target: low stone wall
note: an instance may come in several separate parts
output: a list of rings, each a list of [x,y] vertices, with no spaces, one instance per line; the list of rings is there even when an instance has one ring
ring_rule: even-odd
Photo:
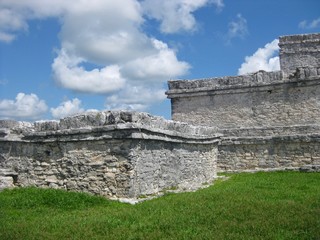
[[[143,113],[121,112],[102,112],[86,114],[66,118],[56,122],[37,122],[33,124],[10,121],[0,121],[0,167],[3,173],[1,178],[7,180],[11,177],[14,185],[26,186],[50,187],[78,191],[82,191],[114,198],[138,198],[139,196],[156,194],[166,189],[175,188],[196,188],[207,182],[211,182],[216,176],[217,145],[219,140],[217,129],[204,127],[196,127],[181,123],[166,120]]]
[[[320,165],[320,126],[315,125],[309,126],[278,127],[264,128],[232,129],[223,130],[224,136],[219,146],[219,153],[217,167],[219,172],[259,171],[260,170],[266,171],[273,170],[296,170],[309,165],[315,166]]]

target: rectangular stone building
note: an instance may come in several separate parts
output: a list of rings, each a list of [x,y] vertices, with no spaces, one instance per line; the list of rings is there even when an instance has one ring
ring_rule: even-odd
[[[296,168],[308,164],[320,164],[319,140],[320,106],[320,34],[297,35],[280,37],[279,41],[280,51],[280,62],[281,70],[276,72],[259,71],[255,73],[240,76],[216,78],[193,80],[183,80],[169,81],[167,95],[171,99],[172,109],[172,119],[178,121],[185,121],[191,124],[218,127],[224,136],[219,147],[218,167],[220,171],[233,170],[279,169]]]

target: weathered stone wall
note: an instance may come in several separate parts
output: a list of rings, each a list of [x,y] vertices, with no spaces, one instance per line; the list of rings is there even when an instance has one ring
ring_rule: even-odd
[[[217,145],[207,144],[197,144],[179,143],[150,141],[141,141],[134,150],[135,160],[135,167],[134,171],[135,175],[134,181],[132,185],[133,195],[138,196],[142,194],[151,194],[156,193],[164,189],[176,188],[190,190],[195,189],[204,184],[212,181],[216,176],[216,161],[218,152]]]
[[[284,75],[288,77],[292,76],[296,74],[296,70],[302,68],[308,68],[315,72],[319,71],[320,63],[320,34],[306,34],[304,35],[296,35],[280,37],[279,41],[280,51],[280,60],[281,70],[283,71]]]
[[[0,138],[0,169],[2,169],[3,181],[7,181],[11,177],[14,185],[62,188],[69,190],[89,192],[106,196],[112,198],[137,198],[142,195],[156,194],[165,189],[175,187],[181,188],[192,187],[199,187],[203,183],[212,181],[216,175],[217,144],[219,139],[215,128],[195,127],[185,124],[169,121],[142,113],[120,112],[100,112],[80,115],[63,119],[58,122],[39,122],[32,124],[7,121],[1,121],[2,127]]]
[[[236,79],[239,84],[233,84],[213,86],[208,85],[204,87],[199,87],[191,81],[177,81],[169,83],[170,89],[167,94],[171,98],[172,106],[172,119],[179,121],[186,121],[192,124],[199,125],[215,126],[221,128],[283,126],[292,125],[315,124],[320,122],[320,75],[311,76],[305,77],[305,75],[294,79],[281,79],[282,75],[279,73],[257,73],[249,75],[236,77],[231,77],[232,80]],[[260,82],[256,81],[260,77],[263,79],[272,77],[275,81]],[[210,80],[203,80],[215,82],[222,79],[214,79]],[[231,79],[224,79],[226,84]]]
[[[281,71],[273,72],[259,71],[251,74],[240,76],[193,80],[182,80],[169,81],[167,95],[171,99],[173,120],[184,121],[196,125],[212,126],[220,128],[223,137],[219,146],[218,171],[238,171],[264,169],[275,169],[296,168],[308,164],[319,165],[319,139],[320,133],[319,129],[320,115],[320,33],[316,34],[279,37]]]
[[[221,128],[250,127],[259,127],[318,124],[320,117],[320,34],[310,34],[308,35],[301,35],[280,37],[280,55],[281,71],[275,72],[267,72],[261,71],[251,74],[240,76],[193,80],[182,80],[169,81],[167,95],[171,99],[172,107],[172,119],[178,121],[185,121],[197,125],[215,126]]]
[[[320,135],[311,135],[309,136],[300,136],[262,137],[234,138],[224,139],[219,147],[219,153],[217,167],[218,171],[222,172],[235,171],[247,171],[270,170],[296,170],[307,165],[320,165]]]

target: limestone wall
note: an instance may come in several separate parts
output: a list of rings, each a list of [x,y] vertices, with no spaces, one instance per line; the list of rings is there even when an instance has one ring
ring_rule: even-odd
[[[197,125],[215,126],[221,128],[286,126],[299,125],[317,124],[320,119],[320,34],[310,34],[306,35],[300,35],[280,37],[279,43],[280,49],[280,55],[281,71],[275,72],[267,72],[261,71],[251,74],[240,76],[205,79],[193,80],[179,80],[169,81],[167,95],[171,99],[172,107],[172,119],[178,121],[185,121]]]
[[[282,75],[279,73],[257,73],[249,75],[237,77],[233,77],[230,79],[241,79],[235,84],[224,85],[216,83],[222,79],[204,80],[203,86],[207,82],[209,83],[205,86],[198,87],[197,82],[187,81],[175,81],[169,83],[168,97],[171,98],[172,108],[172,119],[179,121],[186,121],[192,124],[199,125],[215,126],[220,128],[253,127],[262,127],[313,124],[320,122],[320,75],[303,75],[298,78],[286,79],[281,79]],[[269,80],[261,83],[256,81],[259,77]],[[228,79],[223,79],[226,84],[228,83]],[[269,81],[270,79],[274,79],[274,81]]]
[[[238,171],[298,168],[307,164],[319,165],[320,107],[320,33],[316,34],[300,35],[279,37],[281,71],[274,72],[259,71],[255,73],[240,76],[191,80],[179,80],[169,81],[167,94],[172,104],[172,119],[179,121],[185,121],[191,124],[218,127],[223,135],[222,141],[219,145],[218,171]]]
[[[221,129],[221,132],[225,134],[219,145],[219,153],[217,165],[218,171],[246,171],[269,170],[275,170],[298,169],[307,165],[320,166],[320,125],[296,125],[282,127],[278,126],[272,127]]]
[[[295,74],[297,68],[309,68],[319,70],[320,64],[320,33],[316,34],[308,34],[300,35],[284,36],[279,38],[280,54],[280,61],[281,69],[285,76],[289,77]]]
[[[219,147],[219,154],[217,167],[219,172],[230,172],[268,170],[296,170],[309,165],[320,166],[320,134],[315,135],[303,136],[304,135],[296,136],[268,137],[237,138],[224,139]]]
[[[63,119],[57,122],[38,122],[33,124],[9,121],[0,121],[0,167],[3,176],[1,180],[6,181],[11,177],[14,185],[62,188],[69,190],[89,192],[106,196],[112,198],[137,198],[143,195],[156,194],[165,189],[174,187],[183,188],[198,188],[202,183],[210,182],[216,177],[217,144],[219,139],[215,128],[197,127],[166,120],[143,113],[121,112],[100,112],[80,115]]]

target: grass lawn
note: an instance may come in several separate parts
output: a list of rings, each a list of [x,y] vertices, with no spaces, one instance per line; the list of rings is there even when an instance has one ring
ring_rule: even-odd
[[[212,186],[193,193],[168,194],[160,198],[132,205],[107,200],[103,198],[80,193],[65,192],[60,190],[27,188],[0,191],[0,240],[11,239],[102,239],[265,239],[320,239],[320,173],[280,172],[272,173],[245,173],[229,175],[230,179],[226,181],[218,181]]]

